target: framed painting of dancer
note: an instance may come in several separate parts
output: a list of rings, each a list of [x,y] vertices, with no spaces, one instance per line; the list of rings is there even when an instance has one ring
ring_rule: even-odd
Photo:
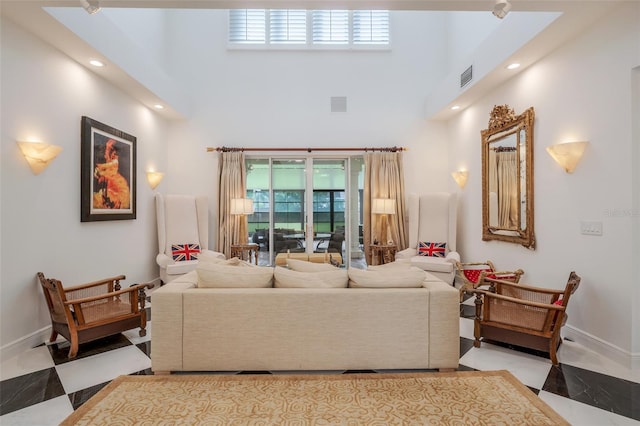
[[[116,220],[136,219],[136,137],[135,137],[83,115],[81,122],[81,222]]]

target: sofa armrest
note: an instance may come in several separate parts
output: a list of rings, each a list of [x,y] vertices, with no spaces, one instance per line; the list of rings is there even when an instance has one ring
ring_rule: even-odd
[[[167,255],[163,253],[159,253],[156,257],[156,261],[159,266],[164,269],[170,264],[173,263],[173,259]]]
[[[151,297],[153,309],[153,320],[151,332],[154,348],[151,354],[153,372],[168,372],[174,370],[182,370],[183,364],[183,292],[197,286],[197,273],[193,271],[171,282],[152,292]]]
[[[397,252],[395,256],[396,259],[409,259],[417,255],[417,250],[414,248],[407,248],[405,249]]]
[[[459,326],[460,322],[459,303],[459,291],[442,281],[424,281],[423,286],[429,290],[429,352],[430,368],[457,368],[459,359],[460,347],[460,335]]]
[[[454,264],[454,269],[457,262],[460,262],[460,258],[461,260],[459,253],[454,251],[450,251],[445,258],[448,261]]]

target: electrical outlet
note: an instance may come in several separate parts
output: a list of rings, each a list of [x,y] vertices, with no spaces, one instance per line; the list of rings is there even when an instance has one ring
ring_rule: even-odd
[[[602,235],[602,222],[598,221],[581,221],[581,234],[585,235],[600,236]]]

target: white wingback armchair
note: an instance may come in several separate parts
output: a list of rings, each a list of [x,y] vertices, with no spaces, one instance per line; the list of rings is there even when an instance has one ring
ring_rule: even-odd
[[[210,255],[224,259],[226,257],[221,253],[208,250],[208,199],[203,196],[179,195],[168,195],[156,194],[156,206],[159,254],[155,257],[160,269],[160,277],[164,284],[196,268],[198,260],[190,260],[174,261],[172,249],[172,245],[197,244],[202,252],[206,252]]]
[[[456,261],[460,261],[460,257],[456,250],[457,204],[455,194],[438,192],[419,195],[411,194],[408,198],[408,214],[409,248],[399,251],[396,255],[396,260],[408,262],[438,277],[449,284],[453,284],[456,268]],[[425,256],[418,253],[418,246],[419,242],[446,243],[443,257]]]

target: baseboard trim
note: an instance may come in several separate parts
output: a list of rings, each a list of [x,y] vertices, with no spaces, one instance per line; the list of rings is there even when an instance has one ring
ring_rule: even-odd
[[[627,368],[636,369],[640,369],[640,353],[632,353],[581,330],[566,324],[562,330],[563,337],[576,342],[591,350],[616,362]]]
[[[46,342],[51,333],[51,327],[50,325],[21,338],[9,343],[6,345],[0,348],[0,359],[4,360],[12,358]]]

